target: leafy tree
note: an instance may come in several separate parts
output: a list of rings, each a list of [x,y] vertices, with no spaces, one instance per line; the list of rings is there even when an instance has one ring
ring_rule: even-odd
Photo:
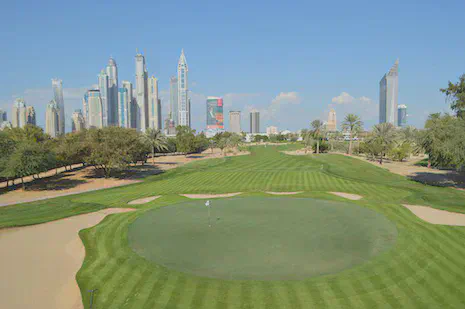
[[[451,109],[456,112],[457,116],[461,118],[465,118],[465,74],[460,76],[458,83],[453,84],[450,80],[448,83],[448,87],[446,88],[440,89],[441,92],[446,94],[446,100],[450,102]]]
[[[305,147],[305,152],[306,154],[310,145],[311,147],[311,145],[313,141],[313,136],[311,131],[307,129],[302,129],[301,134],[302,140]]]
[[[215,135],[213,138],[215,142],[216,147],[218,147],[221,151],[224,156],[224,149],[230,146],[230,141],[231,133],[229,132],[221,132],[216,134]]]
[[[11,138],[7,132],[1,131],[0,132],[0,175],[3,175],[2,174],[5,169],[10,157],[14,151],[17,143]],[[7,188],[9,183],[9,178],[5,176],[7,183]]]
[[[320,140],[322,137],[324,130],[324,125],[322,121],[320,120],[313,120],[311,124],[312,129],[311,133],[316,141],[316,154],[319,154],[320,152]]]
[[[381,149],[380,154],[379,163],[382,164],[383,158],[392,148],[395,142],[395,127],[390,123],[381,123],[373,127],[373,135],[371,138],[374,143]]]
[[[254,136],[254,142],[258,143],[263,142],[265,142],[269,140],[268,136],[264,135],[263,135],[258,134]]]
[[[195,151],[195,130],[192,129],[187,126],[178,126],[176,129],[176,148],[179,152],[187,154],[192,152]]]
[[[61,136],[53,140],[52,147],[56,155],[56,167],[63,166],[67,169],[67,165],[71,167],[72,164],[82,163],[85,157],[89,155],[89,150],[88,146],[86,142],[86,131],[79,132],[69,133],[63,136]]]
[[[209,147],[209,141],[208,139],[202,131],[201,133],[196,135],[194,140],[195,148],[195,152],[201,153]]]
[[[22,142],[42,142],[49,139],[49,136],[45,134],[42,128],[30,124],[26,124],[23,128],[6,128],[5,131],[16,143]]]
[[[326,141],[322,140],[321,143],[319,140],[315,140],[313,144],[313,148],[315,149],[315,154],[318,148],[318,153],[323,153],[327,152],[330,146],[329,145]]]
[[[348,154],[351,155],[352,153],[352,143],[353,135],[356,133],[361,131],[363,126],[363,122],[361,121],[360,117],[354,114],[347,114],[342,124],[342,127],[345,131],[349,132],[349,143]]]
[[[152,161],[154,161],[155,153],[155,151],[166,151],[168,148],[165,136],[162,134],[160,130],[152,129],[154,128],[148,128],[144,136],[145,141],[146,141],[151,149],[152,157]]]
[[[412,150],[411,144],[408,142],[402,142],[397,145],[390,151],[390,155],[392,159],[398,161],[402,161],[407,158],[408,158]]]

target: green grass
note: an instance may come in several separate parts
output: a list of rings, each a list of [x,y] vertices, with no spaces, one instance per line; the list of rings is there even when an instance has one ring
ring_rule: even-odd
[[[127,202],[134,199],[160,194],[164,197],[139,207],[139,211],[109,216],[97,226],[79,232],[86,247],[86,259],[77,277],[87,309],[89,299],[88,289],[98,288],[95,308],[346,308],[465,308],[465,249],[463,243],[465,228],[433,225],[423,222],[402,206],[401,203],[428,205],[436,208],[465,213],[465,193],[453,189],[433,187],[417,183],[360,160],[338,155],[288,156],[278,152],[289,146],[268,147],[254,147],[251,155],[198,161],[147,179],[141,183],[133,185],[21,205],[0,208],[0,227],[35,224],[105,207],[127,207]],[[342,198],[330,195],[326,191],[339,191],[359,194],[365,197],[358,202],[350,202],[384,215],[396,225],[398,236],[395,246],[390,250],[365,263],[337,273],[294,281],[222,280],[191,275],[168,269],[136,254],[128,244],[128,232],[130,224],[152,209],[188,201],[178,193],[211,193],[244,192],[244,196],[269,196],[262,191],[306,191],[300,196],[344,202]],[[296,197],[282,197],[291,200]]]

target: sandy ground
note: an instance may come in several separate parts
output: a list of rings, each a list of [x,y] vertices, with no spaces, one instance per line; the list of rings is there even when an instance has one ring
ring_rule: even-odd
[[[264,193],[275,195],[291,195],[303,193],[303,191],[293,192],[274,192],[268,191]]]
[[[33,180],[31,176],[24,179],[28,184],[25,191],[21,185],[17,185],[9,191],[0,195],[0,206],[4,206],[40,200],[98,190],[131,184],[138,182],[143,178],[147,176],[157,174],[192,161],[223,157],[222,152],[218,149],[214,149],[213,152],[209,149],[200,154],[182,155],[175,155],[155,157],[155,160],[149,159],[149,164],[142,166],[131,167],[129,171],[112,178],[104,178],[92,167],[82,167],[82,164],[75,165],[73,170],[69,171],[62,170],[58,175],[55,175],[55,170],[39,174],[44,178],[37,180]],[[251,154],[248,152],[225,153],[224,157]],[[0,188],[6,186],[6,182],[0,183]]]
[[[219,194],[179,194],[181,195],[189,198],[196,199],[200,199],[215,198],[230,197],[238,195],[242,193],[243,192],[235,192],[237,193]]]
[[[282,153],[284,153],[288,155],[299,155],[297,156],[304,155],[310,155],[312,154],[312,150],[311,149],[307,149],[307,152],[305,152],[305,149],[297,149],[299,150],[291,151],[282,151]]]
[[[97,212],[73,217],[38,225],[0,230],[0,254],[1,258],[0,269],[1,278],[0,285],[0,308],[11,309],[45,309],[60,308],[79,309],[83,308],[80,291],[75,278],[77,272],[81,266],[85,256],[85,249],[78,235],[79,230],[96,225],[109,214],[131,211],[134,209],[106,209]]]
[[[160,195],[156,196],[155,196],[143,198],[135,200],[128,202],[129,205],[138,205],[148,203],[161,197]]]
[[[427,222],[434,224],[442,225],[461,226],[465,226],[465,214],[456,213],[440,210],[425,206],[413,205],[403,204],[403,206],[407,208],[418,217]]]
[[[354,200],[359,200],[363,198],[364,197],[356,194],[353,194],[341,192],[328,192],[330,193],[347,199]]]

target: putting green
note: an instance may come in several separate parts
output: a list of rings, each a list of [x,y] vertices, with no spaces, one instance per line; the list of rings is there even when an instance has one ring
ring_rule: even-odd
[[[354,204],[306,198],[249,198],[211,200],[211,227],[209,227],[208,210],[203,201],[195,201],[178,204],[149,211],[129,226],[129,242],[134,251],[147,259],[171,269],[205,277],[247,280],[298,280],[321,275],[339,272],[365,262],[394,245],[397,235],[397,230],[394,224],[382,215],[374,211]]]

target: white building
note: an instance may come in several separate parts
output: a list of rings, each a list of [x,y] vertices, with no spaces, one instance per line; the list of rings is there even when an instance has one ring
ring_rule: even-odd
[[[98,76],[98,88],[100,91],[100,96],[102,103],[102,112],[103,126],[108,126],[109,110],[110,109],[109,104],[108,98],[109,82],[109,78],[105,70],[102,69]]]
[[[158,79],[152,76],[148,80],[148,88],[149,122],[149,127],[153,129],[160,130],[162,129],[161,100],[159,99],[158,86]]]
[[[128,89],[123,87],[124,88],[119,88],[118,93],[118,125],[121,127],[126,128],[130,128],[130,98],[129,91]]]
[[[87,128],[103,128],[103,109],[102,102],[99,90],[89,90],[87,94],[87,103],[88,111]]]
[[[54,94],[54,100],[56,103],[58,110],[58,135],[61,135],[65,133],[65,111],[63,95],[63,89],[62,80],[58,79],[52,79],[52,86]]]
[[[253,111],[251,112],[250,113],[250,130],[249,132],[254,134],[256,133],[260,133],[260,115],[258,111]]]
[[[106,73],[108,77],[108,85],[107,102],[108,100],[107,107],[108,107],[107,114],[107,125],[118,125],[118,72],[116,63],[114,59],[110,57],[108,64],[106,68]]]
[[[84,129],[85,127],[85,123],[83,115],[80,109],[73,111],[72,120],[72,132],[78,132]]]
[[[278,135],[279,133],[278,128],[275,126],[270,126],[266,128],[266,132],[267,136],[274,135]]]
[[[178,121],[177,125],[186,126],[191,127],[190,100],[188,94],[188,66],[186,60],[183,49],[178,63],[177,81],[178,80],[177,88],[178,92]]]
[[[169,120],[173,120],[175,127],[176,125],[177,127],[179,118],[178,113],[178,80],[176,76],[172,76],[171,78],[170,76],[170,105]]]
[[[126,126],[124,127],[129,128],[135,128],[137,127],[136,122],[136,115],[135,111],[137,110],[137,105],[134,98],[133,93],[134,92],[132,83],[128,81],[122,81],[122,88],[126,89],[127,91],[128,100],[127,113],[127,118],[128,122]],[[120,125],[121,127],[121,123],[120,121]]]
[[[58,106],[55,100],[51,100],[48,104],[46,110],[46,118],[45,129],[45,133],[54,138],[58,136],[59,134],[59,127],[60,123],[59,118],[60,120],[59,110]]]
[[[241,112],[239,111],[230,111],[229,114],[229,124],[230,132],[240,134],[241,132]]]
[[[332,107],[328,115],[328,120],[326,124],[326,130],[330,132],[334,132],[337,131],[337,126],[336,113],[334,109]]]
[[[11,119],[12,127],[15,128],[20,128],[24,127],[27,123],[27,110],[25,101],[21,98],[17,98],[14,103],[13,105]]]
[[[145,61],[145,57],[141,54],[137,53],[135,57],[136,71],[136,86],[135,84],[137,106],[135,112],[136,127],[138,131],[145,132],[148,127],[149,120],[148,109],[148,99],[147,78],[148,76]]]
[[[399,60],[397,59],[395,63],[387,74],[384,75],[380,82],[379,114],[379,123],[390,123],[397,127],[398,123],[398,72]]]

